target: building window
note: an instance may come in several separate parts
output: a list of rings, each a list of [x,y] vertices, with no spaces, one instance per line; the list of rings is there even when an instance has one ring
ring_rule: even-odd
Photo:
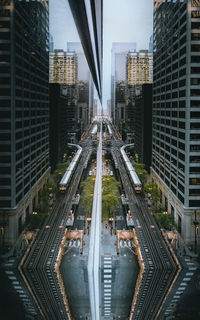
[[[189,183],[191,185],[200,185],[200,178],[190,178]]]
[[[200,167],[199,166],[197,167],[190,167],[190,172],[191,174],[196,173],[200,173]]]
[[[191,36],[191,40],[197,41],[195,40],[200,40],[200,33],[192,33]],[[191,50],[194,51],[196,50]]]
[[[190,200],[189,203],[189,207],[200,207],[200,200]]]
[[[200,145],[190,145],[190,151],[200,151]]]
[[[191,22],[191,28],[194,29],[200,29],[200,22]]]
[[[191,74],[200,74],[200,67],[191,67]]]
[[[200,52],[200,45],[194,44],[192,45],[191,46],[191,51],[194,52]]]
[[[200,189],[189,189],[189,195],[192,196],[200,196]]]
[[[191,89],[191,96],[200,96],[200,89]]]
[[[190,129],[200,129],[200,122],[196,122],[198,123],[190,123]]]
[[[191,78],[191,85],[200,85],[200,78]]]
[[[200,161],[200,156],[190,156],[190,162],[193,163],[197,163],[195,162],[199,163]]]

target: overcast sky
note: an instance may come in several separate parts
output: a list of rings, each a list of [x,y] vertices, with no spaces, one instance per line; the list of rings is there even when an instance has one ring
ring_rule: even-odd
[[[104,10],[103,25],[104,30],[103,41],[104,48],[103,71],[103,104],[106,105],[106,100],[110,98],[110,83],[111,61],[111,50],[112,42],[137,42],[137,50],[144,49],[148,49],[149,39],[152,34],[153,6],[153,0],[104,0],[103,3]],[[67,0],[50,0],[50,32],[54,40],[54,49],[62,49],[66,50],[66,43],[72,41],[79,41],[79,39]]]

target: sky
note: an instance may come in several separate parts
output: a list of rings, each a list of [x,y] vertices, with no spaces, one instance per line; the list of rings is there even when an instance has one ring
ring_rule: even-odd
[[[103,15],[103,44],[104,48],[103,53],[103,107],[105,108],[107,104],[107,100],[110,99],[110,85],[111,63],[111,52],[112,42],[136,42],[137,46],[137,50],[148,49],[149,39],[153,32],[153,0],[103,0],[103,6],[104,10]],[[75,42],[80,41],[67,0],[50,0],[50,33],[53,37],[54,41],[54,48],[66,50],[66,46],[67,42]]]

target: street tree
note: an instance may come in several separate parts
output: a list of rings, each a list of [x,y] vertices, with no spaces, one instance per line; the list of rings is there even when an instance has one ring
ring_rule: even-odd
[[[154,216],[157,222],[160,226],[160,227],[165,229],[166,230],[172,230],[176,228],[176,225],[174,219],[170,213],[164,211],[164,212],[155,213]]]
[[[157,208],[159,200],[160,200],[160,191],[157,186],[155,182],[149,182],[144,185],[144,192],[149,193],[151,195],[153,206],[154,204],[155,209]]]
[[[102,219],[104,220],[108,220],[108,218],[112,216],[115,208],[119,201],[119,193],[118,188],[120,185],[119,181],[118,183],[115,178],[110,176],[111,175],[106,175],[102,177]],[[94,190],[95,177],[91,176],[81,183],[81,187],[83,188],[81,195],[84,205],[87,211],[88,216],[91,216],[93,200]]]
[[[89,176],[91,177],[87,177],[87,179],[81,183],[81,187],[83,188],[81,195],[82,200],[87,211],[88,216],[91,217],[92,209],[93,198],[94,192],[95,176]]]
[[[56,170],[54,171],[53,176],[55,183],[59,183],[62,177],[67,169],[67,168],[69,165],[69,161],[65,161],[67,162],[63,162],[59,163],[56,167]]]
[[[115,178],[110,176],[111,175],[104,175],[102,178],[102,218],[104,220],[102,221],[107,220],[113,216],[114,209],[115,209],[119,201],[119,192],[118,187],[119,189],[120,184]]]
[[[47,213],[49,208],[49,204],[50,196],[51,195],[55,194],[57,191],[57,187],[55,183],[51,183],[50,182],[46,183],[40,193],[40,204],[39,209],[43,212]]]
[[[143,163],[139,163],[135,162],[134,161],[133,166],[138,176],[142,183],[143,184],[145,184],[147,180],[148,174],[145,168],[145,165]]]

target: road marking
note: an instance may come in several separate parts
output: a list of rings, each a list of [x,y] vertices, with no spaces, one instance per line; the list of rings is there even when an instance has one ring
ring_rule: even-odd
[[[104,269],[104,273],[111,273],[112,271],[112,269]]]
[[[188,272],[187,274],[186,272],[186,276],[191,276],[195,274],[192,272]]]

